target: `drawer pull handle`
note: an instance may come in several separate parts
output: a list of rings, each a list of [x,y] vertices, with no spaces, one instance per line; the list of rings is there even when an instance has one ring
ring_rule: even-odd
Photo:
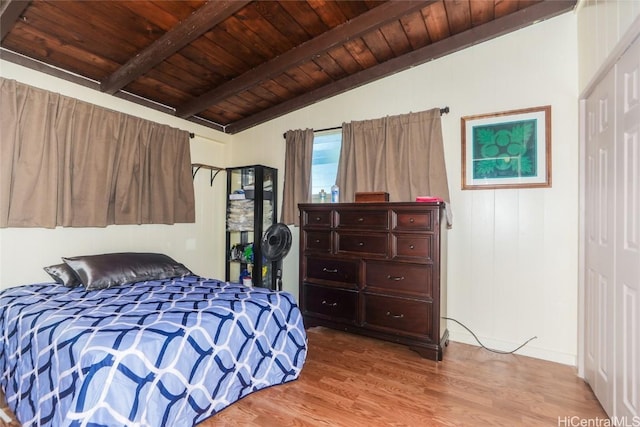
[[[409,245],[409,248],[413,250],[414,249],[414,245]]]
[[[396,319],[400,319],[404,317],[404,315],[402,314],[392,314],[391,312],[387,312],[386,315],[390,317],[392,317]]]
[[[320,243],[321,242],[320,239],[316,239],[315,242],[316,243]]]
[[[338,271],[338,269],[331,269],[323,268],[323,272],[332,273],[337,273]]]
[[[412,223],[416,222],[414,221],[416,220],[412,217],[413,218],[410,218],[409,222]]]
[[[364,242],[360,242],[357,244],[361,247],[365,246],[364,245]]]
[[[405,276],[394,276],[388,275],[387,278],[388,280],[399,281],[406,279],[403,277]]]
[[[364,218],[362,217],[361,217],[356,221],[360,222],[364,222]]]
[[[322,303],[322,305],[326,305],[331,307],[335,307],[337,306],[337,302],[329,303],[325,300],[323,300]]]
[[[315,219],[317,222],[321,220],[321,218],[319,217],[315,217]]]

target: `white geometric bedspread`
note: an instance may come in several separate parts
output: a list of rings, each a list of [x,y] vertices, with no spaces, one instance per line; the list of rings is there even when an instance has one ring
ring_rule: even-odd
[[[144,282],[93,291],[50,284],[27,285],[0,291],[0,385],[5,391],[8,405],[24,426],[106,426],[186,427],[195,425],[251,392],[297,379],[306,359],[307,342],[300,312],[291,294],[259,288],[252,288],[194,276]]]

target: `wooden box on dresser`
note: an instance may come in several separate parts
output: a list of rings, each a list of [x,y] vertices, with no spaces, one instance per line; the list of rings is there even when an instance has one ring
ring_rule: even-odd
[[[300,204],[300,303],[306,327],[323,326],[366,335],[407,345],[424,357],[442,361],[444,346],[449,343],[445,320],[440,317],[446,316],[446,226],[443,203],[397,202],[385,203],[340,203]]]

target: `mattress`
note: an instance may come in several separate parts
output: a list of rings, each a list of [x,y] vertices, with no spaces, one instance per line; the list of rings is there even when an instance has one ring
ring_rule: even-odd
[[[6,289],[0,293],[0,385],[5,392],[8,405],[24,426],[193,426],[252,392],[297,379],[305,362],[307,342],[300,311],[292,295],[286,292],[249,287],[196,276],[187,276],[182,278],[143,282],[91,291],[81,288],[69,288],[51,283],[35,284]]]

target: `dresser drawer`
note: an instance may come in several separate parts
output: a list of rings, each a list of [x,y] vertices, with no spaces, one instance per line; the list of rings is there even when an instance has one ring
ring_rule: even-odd
[[[365,228],[369,230],[388,230],[389,228],[388,210],[344,210],[336,209],[336,228]]]
[[[393,239],[394,243],[393,248],[393,257],[404,258],[416,261],[427,262],[432,262],[433,242],[433,234],[427,234],[419,235],[413,234],[409,235],[405,234],[394,234]]]
[[[433,231],[435,228],[435,221],[439,213],[439,209],[403,210],[399,209],[393,211],[393,229],[400,231]]]
[[[389,236],[387,233],[365,233],[343,232],[337,232],[336,235],[337,245],[337,254],[343,253],[356,254],[361,256],[368,255],[381,256],[386,257],[388,252]]]
[[[366,261],[365,266],[365,291],[370,292],[392,293],[398,295],[414,296],[420,298],[432,298],[433,278],[433,269],[432,265],[426,264],[415,264],[386,262]]]
[[[411,335],[425,339],[429,339],[433,332],[432,328],[433,304],[427,301],[422,301],[378,295],[364,294],[364,314],[365,324],[367,328],[405,335]]]
[[[447,316],[445,295],[446,261],[439,258],[446,255],[446,237],[441,226],[442,203],[392,202],[372,202],[368,203],[299,203],[301,228],[299,243],[300,269],[299,280],[299,304],[307,327],[319,326],[343,330],[407,345],[422,356],[435,360],[441,360],[449,334],[440,316]]]
[[[356,288],[359,281],[359,260],[346,260],[327,258],[306,257],[306,273],[304,279],[306,281],[316,281],[321,283],[332,282],[341,285],[345,285],[352,288]]]
[[[348,290],[324,287],[305,284],[303,288],[303,313],[318,315],[326,318],[344,320],[351,322],[356,322],[357,316],[357,292]]]
[[[332,211],[329,209],[322,210],[306,210],[301,213],[302,227],[316,227],[327,228],[331,227],[331,223]]]
[[[304,235],[304,251],[322,252],[327,253],[331,252],[331,231],[303,231]]]

